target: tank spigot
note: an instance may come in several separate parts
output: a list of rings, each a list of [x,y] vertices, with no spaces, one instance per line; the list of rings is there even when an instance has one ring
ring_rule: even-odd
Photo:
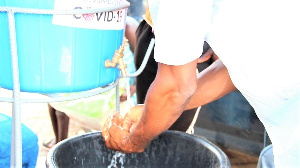
[[[116,67],[117,64],[119,64],[118,68],[121,70],[123,76],[126,76],[127,75],[126,68],[127,67],[123,59],[124,54],[123,54],[125,46],[128,44],[128,39],[124,37],[123,40],[123,42],[119,49],[117,50],[116,51],[112,59],[112,61],[108,60],[105,61],[105,67],[108,68],[112,67]]]

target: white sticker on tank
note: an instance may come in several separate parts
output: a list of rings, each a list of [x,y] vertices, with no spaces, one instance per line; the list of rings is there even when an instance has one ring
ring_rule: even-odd
[[[119,30],[124,29],[126,13],[126,8],[121,10],[95,13],[85,14],[62,15],[53,15],[53,19],[52,23],[58,25],[73,27],[92,29],[115,30]],[[121,3],[125,0],[55,0],[54,10],[66,10],[87,9],[91,9],[91,8],[95,9],[99,8],[100,9],[106,7],[113,7]]]

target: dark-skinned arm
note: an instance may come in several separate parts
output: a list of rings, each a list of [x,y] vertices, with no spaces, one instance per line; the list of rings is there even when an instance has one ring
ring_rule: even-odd
[[[143,112],[135,127],[129,131],[128,127],[124,127],[121,121],[117,115],[112,119],[112,124],[107,124],[103,132],[103,136],[106,140],[107,147],[127,153],[136,152],[142,152],[150,141],[155,137],[170,127],[179,117],[183,111],[188,101],[195,91],[197,86],[197,78],[196,71],[197,59],[185,65],[177,66],[171,66],[159,63],[157,75],[154,81],[150,87],[146,96],[144,108],[139,108]],[[106,128],[110,126],[107,130]]]
[[[136,38],[135,33],[138,27],[138,23],[132,18],[129,19],[129,16],[126,21],[125,36],[128,40],[130,47],[131,52],[134,52],[136,44]]]
[[[218,99],[235,90],[236,90],[236,88],[233,84],[228,73],[227,69],[220,59],[218,59],[207,68],[198,74],[197,79],[197,89],[194,95],[193,95],[185,109],[190,109],[198,107],[206,104]]]
[[[149,90],[146,98],[146,102],[144,106],[137,106],[133,107],[123,120],[116,115],[112,121],[113,124],[106,124],[103,131],[103,136],[106,140],[107,147],[127,153],[136,152],[142,152],[150,141],[155,137],[170,127],[182,113],[184,109],[194,108],[208,103],[221,97],[236,89],[230,79],[227,69],[219,59],[199,74],[197,78],[197,88],[192,80],[196,81],[194,72],[196,68],[195,65],[189,65],[186,68],[182,68],[188,65],[182,66],[169,66],[161,64],[159,66],[159,72]],[[190,94],[193,94],[192,98],[190,100]],[[107,125],[112,125],[109,129]],[[194,92],[195,86],[196,88],[196,92]],[[183,86],[182,90],[179,89]]]

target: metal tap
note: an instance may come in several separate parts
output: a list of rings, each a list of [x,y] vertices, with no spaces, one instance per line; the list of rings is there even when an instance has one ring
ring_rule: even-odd
[[[127,65],[125,63],[123,59],[124,54],[123,54],[125,46],[128,44],[128,39],[125,37],[124,36],[122,44],[119,49],[120,50],[116,50],[114,55],[112,59],[112,61],[108,60],[105,61],[105,67],[108,68],[112,67],[116,67],[117,64],[119,64],[118,69],[120,69],[123,76],[127,76],[127,72],[126,69]]]

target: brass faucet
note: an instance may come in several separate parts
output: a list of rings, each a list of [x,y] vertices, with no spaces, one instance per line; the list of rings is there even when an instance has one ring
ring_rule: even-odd
[[[127,46],[128,42],[128,39],[125,37],[124,36],[122,44],[119,49],[120,50],[116,50],[114,55],[112,59],[112,61],[108,60],[105,61],[105,67],[108,68],[112,67],[116,67],[117,64],[119,64],[118,68],[120,69],[123,76],[127,76],[127,72],[126,69],[127,65],[125,63],[123,59],[124,54],[123,54],[125,46]]]

